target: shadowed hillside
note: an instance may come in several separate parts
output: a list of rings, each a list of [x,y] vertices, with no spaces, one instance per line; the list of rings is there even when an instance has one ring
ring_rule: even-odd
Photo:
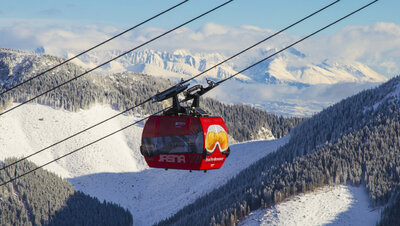
[[[190,222],[199,225],[232,225],[254,210],[271,206],[299,193],[310,191],[322,186],[333,184],[343,184],[362,185],[367,188],[372,205],[378,206],[386,204],[390,200],[394,200],[382,214],[383,218],[382,224],[391,224],[385,222],[395,222],[399,201],[396,189],[400,184],[400,156],[399,152],[400,142],[400,77],[396,77],[375,89],[367,90],[346,99],[305,121],[292,131],[289,142],[276,152],[265,157],[242,172],[224,186],[199,199],[195,203],[184,208],[174,216],[160,223],[159,225],[184,225]]]
[[[126,210],[115,204],[107,202],[101,202],[96,198],[88,196],[81,192],[75,190],[70,183],[54,174],[42,169],[40,169],[0,188],[0,224],[3,225],[132,225],[133,222],[131,214]],[[18,164],[0,172],[0,183],[7,181],[12,177],[37,167],[32,162],[24,161]],[[4,164],[10,164],[18,159],[6,159]]]

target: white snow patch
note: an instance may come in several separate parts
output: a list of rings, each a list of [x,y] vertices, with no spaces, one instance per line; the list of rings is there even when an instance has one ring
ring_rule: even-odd
[[[391,98],[399,99],[400,97],[400,83],[397,83],[393,91],[389,93],[383,98],[374,104],[372,107],[372,108],[375,112],[377,108],[388,99]],[[368,110],[365,106],[364,109],[364,113],[367,109]]]
[[[133,214],[134,225],[151,225],[174,214],[180,209],[225,183],[241,171],[287,142],[288,137],[271,141],[257,141],[231,145],[231,153],[221,169],[207,172],[197,171],[190,173],[188,171],[155,169],[149,169],[139,151],[140,141],[143,123],[116,134],[96,144],[75,153],[55,163],[49,165],[44,168],[69,180],[77,189],[103,200],[114,202],[129,210]],[[68,136],[118,113],[107,106],[97,105],[88,110],[82,110],[78,112],[70,112],[36,104],[28,104],[0,117],[0,131],[7,131],[0,134],[0,161],[12,156],[22,157],[39,150]],[[37,164],[41,165],[62,155],[123,127],[137,120],[134,116],[120,116],[107,123],[55,147],[51,151],[47,150],[29,159]]]
[[[372,209],[369,205],[369,199],[364,187],[355,187],[340,185],[338,186],[329,186],[321,188],[311,193],[302,194],[267,209],[261,209],[253,212],[238,224],[240,226],[267,225],[306,225],[310,226],[317,225],[342,225],[365,226],[374,225],[380,220],[380,209]]]
[[[151,225],[159,221],[171,216],[185,206],[193,202],[198,198],[210,192],[214,189],[224,184],[230,179],[259,159],[274,151],[280,146],[287,142],[288,137],[272,141],[260,141],[237,144],[231,146],[231,153],[222,168],[217,170],[213,170],[206,173],[199,171],[192,172],[176,170],[150,169],[144,170],[140,172],[122,173],[107,173],[93,174],[81,177],[71,178],[70,182],[80,190],[86,193],[97,197],[101,200],[113,201],[129,209],[133,215],[134,225]]]
[[[8,157],[22,157],[42,149],[88,127],[93,125],[109,117],[118,113],[109,107],[97,105],[88,110],[81,110],[75,113],[63,110],[57,110],[50,107],[36,104],[29,104],[16,109],[0,118],[0,131],[7,131],[0,134],[0,159],[4,159]],[[140,137],[142,129],[140,126],[134,126],[73,154],[55,163],[46,166],[45,169],[52,171],[63,177],[72,177],[85,175],[90,173],[107,172],[134,172],[149,168],[139,154]],[[76,149],[137,120],[137,118],[130,116],[120,116],[114,119],[65,142],[30,158],[36,164],[41,165],[71,151]]]

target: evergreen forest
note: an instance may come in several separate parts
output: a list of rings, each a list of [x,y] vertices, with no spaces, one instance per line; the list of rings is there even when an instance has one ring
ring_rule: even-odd
[[[42,169],[36,171],[0,187],[0,225],[105,225],[133,225],[133,219],[130,212],[116,204],[104,201],[102,202],[96,198],[75,190],[73,186],[67,181],[52,173]],[[4,183],[14,177],[37,167],[36,165],[25,160],[0,172],[0,184]],[[10,164],[18,159],[10,158],[5,160],[2,166]]]
[[[384,84],[374,89],[366,90],[356,95],[343,100],[306,120],[292,130],[288,143],[244,170],[226,184],[187,206],[170,218],[159,223],[159,225],[185,225],[189,223],[193,225],[234,225],[253,210],[269,207],[299,193],[309,192],[326,185],[345,184],[356,186],[364,186],[367,190],[372,205],[377,207],[386,205],[378,225],[399,225],[400,159],[399,149],[400,145],[400,75]]]

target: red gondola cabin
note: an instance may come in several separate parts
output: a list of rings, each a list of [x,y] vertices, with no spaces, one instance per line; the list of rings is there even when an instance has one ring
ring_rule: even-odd
[[[154,96],[153,101],[161,101],[172,98],[173,104],[169,110],[164,111],[162,115],[153,115],[149,117],[143,129],[142,138],[141,152],[150,167],[170,169],[202,170],[215,169],[220,168],[223,164],[230,151],[228,143],[228,130],[222,118],[210,116],[203,109],[199,108],[200,96],[204,94],[219,84],[214,82],[207,80],[209,86],[205,88],[201,85],[197,85],[186,90],[190,84],[184,84],[184,81]],[[186,98],[182,102],[193,100],[191,107],[182,107],[178,98],[178,94],[183,92]]]
[[[221,117],[201,117],[179,116],[161,116],[153,115],[147,121],[143,130],[141,152],[144,156],[147,164],[151,167],[170,169],[202,170],[217,169],[221,167],[229,153],[228,138],[228,132],[225,123]]]

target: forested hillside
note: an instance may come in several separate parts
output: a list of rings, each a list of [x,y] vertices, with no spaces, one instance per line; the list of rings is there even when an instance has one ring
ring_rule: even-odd
[[[0,186],[0,225],[132,225],[133,221],[130,212],[115,204],[107,202],[101,202],[97,199],[75,190],[70,183],[54,174],[42,169],[40,169],[32,173],[4,186]],[[12,177],[27,171],[36,167],[32,162],[24,161],[5,170],[0,171],[0,183],[7,181]],[[4,163],[9,164],[17,160],[15,159],[6,159]]]
[[[72,111],[89,108],[96,103],[109,104],[115,109],[124,110],[140,103],[158,92],[170,87],[175,83],[148,75],[140,75],[132,73],[124,73],[107,76],[92,73],[84,76],[64,86],[37,99],[36,102],[58,108],[62,108]],[[255,108],[243,105],[227,105],[206,97],[202,102],[203,107],[212,114],[222,116],[226,122],[230,133],[235,140],[240,141],[259,139],[264,139],[271,137],[279,138],[287,134],[295,126],[303,120],[302,118],[290,118],[280,117]],[[40,55],[5,49],[0,49],[0,90],[4,90],[29,78],[63,61],[63,59],[47,55]],[[10,106],[11,102],[22,102],[84,72],[82,68],[70,62],[44,75],[27,83],[7,94],[0,99],[0,111]],[[157,103],[149,103],[131,112],[146,115],[161,110],[163,106]]]
[[[300,192],[306,192],[325,185],[338,184],[348,184],[365,186],[368,190],[372,205],[378,206],[390,203],[382,215],[382,225],[392,225],[397,222],[400,202],[398,189],[400,185],[400,155],[399,151],[400,143],[400,77],[396,77],[377,88],[364,91],[352,97],[348,98],[305,121],[292,131],[289,142],[277,151],[260,160],[223,186],[192,204],[184,208],[174,216],[158,225],[185,225],[189,223],[199,225],[234,225],[237,221],[256,209],[268,207]]]
[[[396,225],[400,225],[400,188],[398,185],[390,200],[387,207],[384,210],[382,214],[381,221],[379,225],[385,226]]]

